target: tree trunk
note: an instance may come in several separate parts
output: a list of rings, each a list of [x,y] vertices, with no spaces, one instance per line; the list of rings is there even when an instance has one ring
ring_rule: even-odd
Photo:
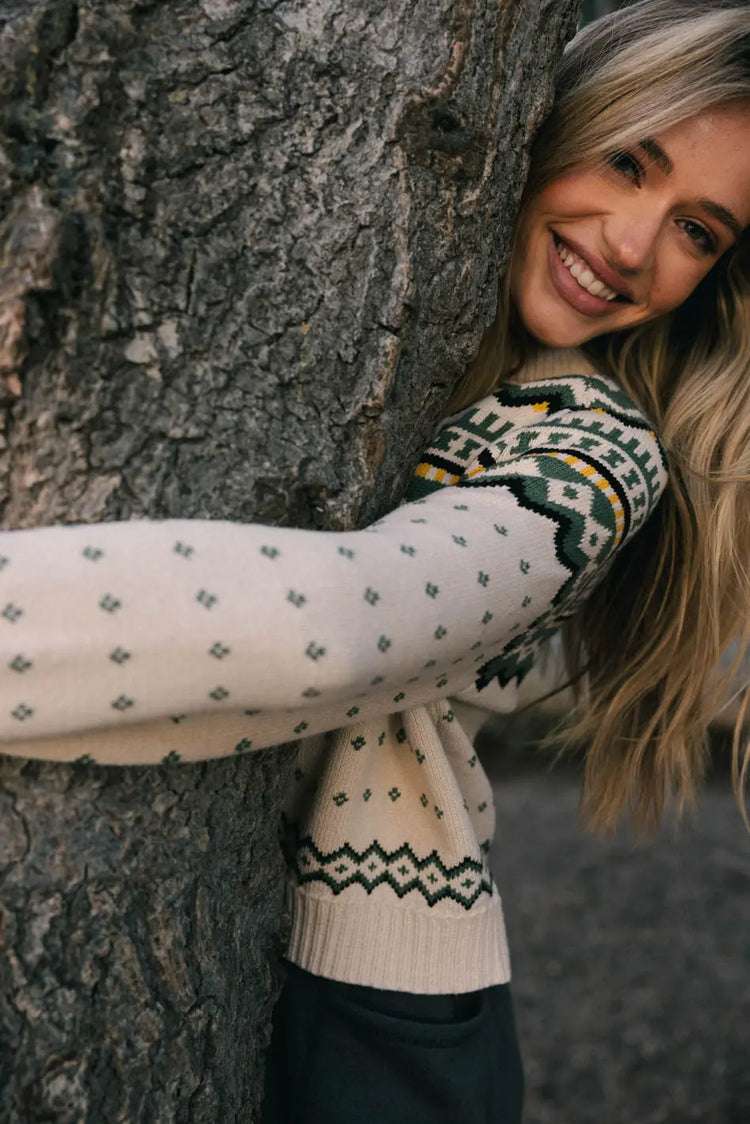
[[[548,105],[551,71],[577,14],[577,0],[360,0],[0,0],[0,371],[4,430],[0,486],[4,527],[147,517],[212,517],[327,527],[353,526],[394,506],[463,366],[493,315],[532,134]],[[256,1121],[262,1083],[262,1059],[282,937],[276,820],[293,753],[279,750],[239,759],[147,769],[62,766],[0,758],[0,865],[3,923],[0,1120],[81,1124]]]

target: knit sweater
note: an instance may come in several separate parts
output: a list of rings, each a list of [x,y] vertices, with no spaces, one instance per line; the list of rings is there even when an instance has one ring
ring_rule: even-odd
[[[513,710],[517,687],[544,642],[603,572],[616,550],[641,528],[664,488],[667,474],[659,442],[636,406],[611,380],[594,374],[581,356],[567,354],[525,371],[522,384],[507,385],[444,423],[417,468],[404,505],[363,531],[319,532],[198,520],[138,521],[9,532],[0,535],[0,735],[4,752],[61,761],[90,760],[113,765],[192,761],[298,740],[296,767],[285,814],[293,924],[288,956],[310,972],[344,981],[419,993],[464,992],[508,981],[509,961],[499,895],[486,864],[495,819],[490,785],[448,699],[491,700],[497,709]]]

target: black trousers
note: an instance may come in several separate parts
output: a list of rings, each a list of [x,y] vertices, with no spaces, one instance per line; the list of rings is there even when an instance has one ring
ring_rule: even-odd
[[[318,977],[289,964],[288,977],[274,1015],[272,1040],[267,1055],[263,1124],[521,1124],[523,1077],[509,985],[502,985],[463,995],[417,995],[346,984]]]

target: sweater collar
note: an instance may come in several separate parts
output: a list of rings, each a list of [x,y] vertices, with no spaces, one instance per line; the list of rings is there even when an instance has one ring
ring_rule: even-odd
[[[525,383],[572,375],[595,375],[597,371],[580,348],[555,349],[539,348],[537,352],[528,359],[511,380],[515,383]]]

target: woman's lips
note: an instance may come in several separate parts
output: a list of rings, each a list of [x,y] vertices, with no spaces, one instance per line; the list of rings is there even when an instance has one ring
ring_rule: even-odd
[[[635,296],[630,286],[619,273],[609,267],[595,251],[581,247],[576,241],[565,238],[553,230],[553,236],[558,243],[564,246],[582,259],[594,274],[599,278],[609,287],[624,298],[635,302]]]
[[[548,260],[550,275],[554,286],[560,296],[578,312],[587,317],[600,318],[611,314],[622,306],[620,302],[607,300],[588,292],[580,286],[561,260],[556,248],[555,235],[550,231],[548,243]],[[572,245],[571,248],[574,252],[579,253]]]

